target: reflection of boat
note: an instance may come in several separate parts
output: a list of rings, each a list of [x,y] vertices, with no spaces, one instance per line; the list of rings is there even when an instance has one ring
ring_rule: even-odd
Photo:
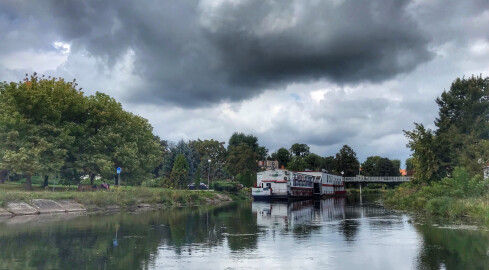
[[[293,227],[299,225],[309,224],[312,222],[321,222],[341,219],[345,219],[345,202],[346,198],[342,197],[340,198],[328,198],[320,200],[308,200],[293,202],[253,202],[252,207],[252,211],[257,217],[257,224],[261,226],[274,227]]]
[[[252,195],[255,200],[285,199],[306,198],[310,198],[314,196],[331,196],[343,194],[346,192],[344,188],[344,181],[343,177],[322,172],[305,171],[303,172],[294,172],[282,169],[273,169],[258,173],[256,185],[252,190]]]

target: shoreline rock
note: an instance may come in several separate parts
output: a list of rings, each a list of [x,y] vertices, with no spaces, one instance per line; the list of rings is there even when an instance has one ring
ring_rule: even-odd
[[[32,215],[39,214],[39,211],[34,207],[24,202],[11,202],[7,204],[6,210],[12,213],[16,216],[21,215]]]
[[[51,215],[60,215],[77,212],[96,213],[112,213],[125,211],[132,212],[136,212],[157,210],[169,208],[160,204],[141,203],[131,206],[108,205],[103,207],[94,205],[84,205],[72,200],[64,200],[56,201],[48,199],[33,199],[29,204],[24,202],[9,202],[5,208],[0,208],[0,216],[3,219],[9,219],[20,216]],[[207,199],[205,205],[214,205],[233,201],[229,196],[218,194],[214,199]]]
[[[0,217],[8,217],[13,215],[12,213],[2,208],[0,208]]]

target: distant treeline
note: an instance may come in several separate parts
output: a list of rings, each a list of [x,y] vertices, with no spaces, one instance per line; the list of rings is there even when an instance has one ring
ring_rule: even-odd
[[[125,184],[182,188],[192,182],[200,183],[208,179],[233,179],[249,186],[253,184],[258,170],[257,160],[278,160],[280,166],[296,171],[324,169],[331,173],[353,176],[360,172],[360,164],[352,148],[345,144],[335,156],[322,157],[309,151],[307,144],[294,143],[289,149],[281,148],[270,155],[268,149],[259,145],[257,136],[236,132],[231,136],[226,147],[224,142],[213,140],[195,140],[170,143],[154,135],[152,127],[146,119],[123,110],[122,106],[114,98],[99,92],[90,96],[85,96],[74,80],[68,82],[61,78],[39,76],[35,73],[19,82],[0,83],[0,167],[2,171],[0,181],[4,182],[9,175],[14,179],[25,177],[27,188],[31,188],[31,179],[34,174],[44,177],[46,186],[50,177],[57,177],[65,184],[78,184],[82,176],[89,176],[92,181],[98,175],[105,179],[113,179],[116,175],[116,168],[121,167]],[[362,166],[362,175],[399,175],[400,161],[373,156],[368,158]]]

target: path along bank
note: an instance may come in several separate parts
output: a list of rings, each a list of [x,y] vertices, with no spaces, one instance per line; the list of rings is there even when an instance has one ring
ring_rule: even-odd
[[[35,191],[31,192],[23,191],[4,191],[0,190],[0,217],[4,217],[24,215],[51,214],[69,212],[103,212],[126,211],[133,211],[157,209],[176,207],[202,205],[209,205],[232,201],[235,196],[213,191],[202,191],[172,190],[156,188],[144,188],[134,187],[108,191],[81,192],[73,191]]]

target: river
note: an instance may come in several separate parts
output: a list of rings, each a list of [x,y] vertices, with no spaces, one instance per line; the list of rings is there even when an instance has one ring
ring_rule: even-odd
[[[487,230],[469,226],[447,226],[412,222],[409,216],[389,210],[375,203],[375,198],[356,198],[352,197],[290,203],[271,203],[257,202],[235,203],[219,207],[209,206],[134,213],[117,213],[109,215],[70,215],[17,217],[0,220],[0,269],[390,269],[489,269],[489,234]]]

